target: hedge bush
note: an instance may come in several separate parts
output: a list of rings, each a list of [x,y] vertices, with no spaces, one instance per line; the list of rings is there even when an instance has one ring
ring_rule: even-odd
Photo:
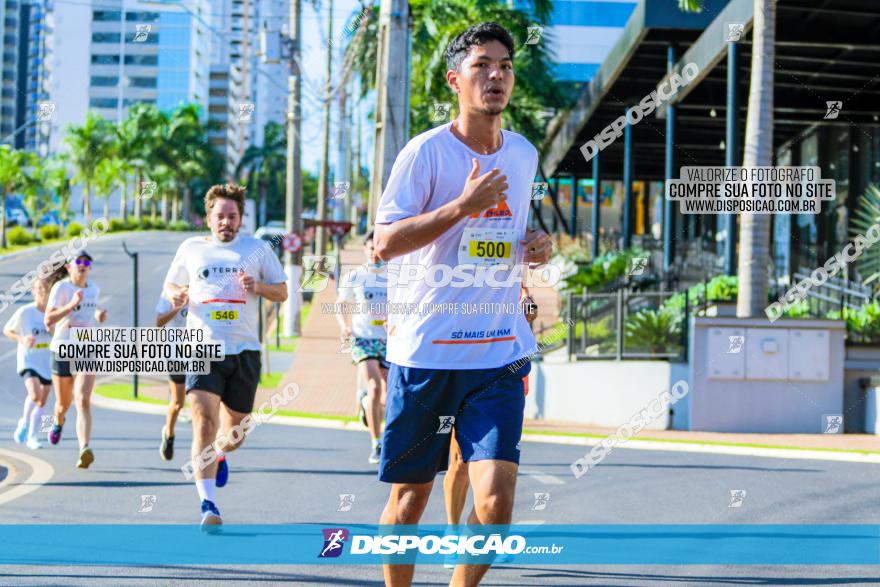
[[[7,233],[7,240],[9,244],[16,245],[25,245],[29,244],[35,240],[34,235],[25,228],[20,226],[16,226],[9,229]]]
[[[109,221],[109,225],[108,232],[116,232],[121,231],[126,229],[126,225],[124,221],[118,218],[111,218]]]
[[[61,234],[61,228],[57,225],[51,224],[42,226],[39,230],[39,233],[42,240],[48,240],[60,238]]]
[[[179,221],[169,223],[167,228],[170,230],[179,231],[184,231],[191,230],[190,224],[188,222],[181,220],[177,220]]]
[[[68,237],[72,237],[79,236],[83,230],[83,226],[79,223],[75,222],[71,222],[67,227],[67,231],[66,232]]]

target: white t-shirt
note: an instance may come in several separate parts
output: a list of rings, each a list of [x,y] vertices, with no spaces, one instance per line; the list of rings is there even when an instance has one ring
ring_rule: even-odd
[[[354,304],[356,312],[352,316],[352,333],[355,338],[376,339],[386,340],[387,302],[387,266],[377,270],[372,270],[364,264],[345,276],[339,287],[338,303],[344,302]]]
[[[266,242],[249,236],[238,235],[231,243],[224,243],[211,236],[191,237],[181,244],[165,278],[165,282],[190,287],[188,293],[190,302],[186,325],[190,328],[205,329],[210,340],[225,341],[225,355],[238,354],[245,350],[260,350],[258,327],[258,296],[245,292],[238,279],[240,272],[253,276],[255,280],[270,284],[285,283],[286,277],[278,258]]]
[[[525,238],[532,186],[537,171],[538,157],[536,149],[521,135],[502,129],[502,148],[487,156],[473,151],[455,136],[448,123],[423,133],[412,139],[398,155],[378,207],[375,223],[388,224],[432,211],[459,198],[476,157],[482,175],[497,167],[508,178],[507,200],[494,208],[461,221],[429,245],[392,260],[390,270],[401,272],[400,264],[431,266],[444,265],[453,268],[462,263],[462,251],[468,251],[471,259],[482,246],[482,253],[500,251],[508,266],[521,262],[523,255],[519,241]],[[508,287],[436,287],[436,280],[420,279],[405,284],[389,282],[388,361],[402,366],[441,369],[475,369],[500,367],[526,356],[536,345],[522,311],[509,311],[519,300],[521,281],[506,279],[513,269],[495,273],[496,282],[512,282]],[[396,304],[465,304],[478,312],[463,314],[408,312],[393,311]],[[480,312],[481,304],[503,305],[508,312]]]
[[[10,330],[20,336],[32,335],[36,338],[33,347],[28,347],[20,341],[17,346],[17,371],[21,372],[25,369],[31,369],[44,379],[51,379],[50,354],[49,345],[53,335],[46,328],[44,320],[44,313],[36,307],[36,303],[32,302],[17,309],[4,326],[4,330]]]
[[[94,316],[98,307],[99,287],[89,280],[85,288],[80,288],[67,278],[56,283],[51,289],[47,304],[47,309],[57,308],[68,304],[76,291],[83,291],[83,297],[79,305],[69,314],[58,322],[54,327],[54,332],[50,348],[53,352],[57,352],[59,345],[70,338],[69,328],[92,328],[100,325]]]
[[[179,310],[165,325],[164,327],[168,328],[181,329],[186,328],[186,318],[188,314],[188,304]],[[172,310],[173,307],[171,301],[166,298],[164,293],[160,293],[159,299],[155,308],[155,312],[158,314],[165,314]]]

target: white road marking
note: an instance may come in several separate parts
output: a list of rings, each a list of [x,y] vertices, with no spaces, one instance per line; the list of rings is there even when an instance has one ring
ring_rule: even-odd
[[[20,480],[10,477],[0,484],[0,490],[7,486],[12,488],[0,493],[0,504],[6,503],[35,491],[50,480],[54,473],[54,469],[50,463],[26,453],[4,449],[0,449],[0,457],[4,457],[22,461],[31,467],[32,471],[31,475],[25,480]]]

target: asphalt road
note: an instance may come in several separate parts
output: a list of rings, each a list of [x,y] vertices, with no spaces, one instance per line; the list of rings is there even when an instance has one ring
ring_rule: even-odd
[[[585,452],[583,447],[525,442],[514,521],[565,524],[880,524],[880,470],[878,466],[851,463],[615,449],[598,468],[575,480],[568,465]],[[199,522],[199,503],[195,489],[180,473],[192,437],[187,424],[179,426],[175,460],[169,464],[159,459],[158,444],[162,421],[160,416],[96,409],[93,442],[96,461],[89,470],[75,469],[76,445],[72,413],[61,445],[34,452],[13,444],[11,436],[22,406],[23,388],[14,370],[14,346],[4,339],[0,344],[0,461],[20,480],[36,472],[26,458],[44,460],[55,472],[31,493],[3,502],[11,486],[0,487],[0,524],[112,524],[123,523],[180,524]],[[366,433],[267,424],[250,435],[244,448],[230,456],[230,485],[218,491],[218,503],[227,524],[375,523],[387,497],[387,487],[376,480],[375,467],[367,464],[368,442]],[[863,566],[642,566],[598,565],[566,566],[501,566],[487,574],[485,585],[880,585],[880,568]],[[178,565],[114,567],[92,566],[0,566],[0,585],[160,585],[380,584],[382,571],[376,566],[256,566]],[[179,233],[147,233],[140,235],[106,236],[87,247],[96,260],[93,276],[102,288],[101,303],[108,307],[110,324],[131,325],[131,264],[121,249],[122,239],[141,255],[140,303],[141,323],[151,320],[162,278],[178,243],[187,235]],[[0,261],[0,288],[4,289],[51,254],[39,251]],[[417,568],[416,585],[447,584],[452,572],[436,564]],[[441,495],[433,497],[423,522],[444,523]],[[352,510],[339,512],[339,494],[355,494]],[[730,508],[730,490],[747,490],[741,507]],[[549,493],[546,509],[536,511],[534,493]],[[152,511],[141,513],[142,495],[156,496]],[[11,308],[0,314],[5,323]]]

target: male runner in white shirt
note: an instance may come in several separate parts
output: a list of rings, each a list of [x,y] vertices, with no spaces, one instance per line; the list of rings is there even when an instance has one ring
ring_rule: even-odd
[[[459,304],[463,315],[421,313],[389,314],[388,351],[389,370],[386,415],[380,466],[380,479],[393,485],[380,524],[417,524],[427,503],[436,473],[447,468],[451,432],[455,434],[464,462],[468,463],[475,504],[469,524],[510,524],[513,507],[524,406],[523,379],[531,367],[527,362],[520,370],[507,368],[534,348],[534,339],[518,304],[522,279],[506,279],[525,263],[547,263],[553,243],[544,232],[526,230],[530,199],[538,163],[537,150],[522,136],[503,129],[501,116],[514,89],[513,42],[508,32],[496,23],[481,23],[459,34],[446,49],[448,86],[458,95],[459,116],[452,122],[428,131],[411,140],[397,157],[377,210],[375,245],[378,256],[403,275],[412,267],[428,267],[428,277],[405,284],[400,280],[388,289],[390,304]],[[464,565],[456,567],[451,584],[476,585],[488,569],[488,565]],[[414,568],[410,565],[384,565],[385,579],[388,585],[411,585]],[[443,276],[467,267],[473,275],[488,270],[496,281],[479,280],[465,286]]]
[[[223,523],[215,503],[215,488],[225,486],[228,476],[225,454],[238,448],[244,440],[243,435],[232,435],[228,432],[239,425],[252,411],[261,369],[258,323],[258,296],[274,302],[283,302],[287,299],[286,277],[278,259],[267,243],[254,237],[238,235],[244,212],[245,188],[227,184],[211,186],[205,197],[206,220],[212,235],[192,237],[181,244],[165,279],[164,292],[170,300],[185,292],[188,304],[187,328],[204,330],[206,339],[223,341],[225,345],[224,360],[211,362],[209,374],[187,374],[185,384],[192,410],[193,438],[192,453],[197,490],[201,499],[202,527],[206,529]],[[218,456],[203,469],[198,465],[200,454],[219,438],[226,440],[217,449]]]

